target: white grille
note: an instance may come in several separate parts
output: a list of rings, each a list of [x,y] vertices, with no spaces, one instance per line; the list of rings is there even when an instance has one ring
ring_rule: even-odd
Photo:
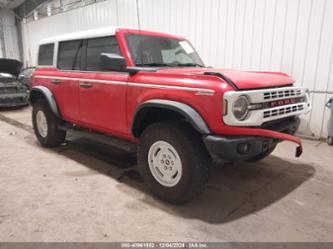
[[[263,89],[258,90],[238,91],[232,91],[224,93],[224,99],[227,100],[227,115],[223,116],[225,124],[233,126],[259,126],[266,122],[292,116],[300,115],[306,113],[308,113],[311,109],[311,104],[309,101],[309,97],[306,89],[301,87],[281,87],[283,88]],[[266,109],[258,109],[250,110],[246,120],[240,121],[234,116],[233,111],[233,104],[239,97],[245,95],[249,100],[250,104],[261,104],[287,99],[302,98],[299,102],[287,105],[283,105],[274,107],[270,107]],[[271,106],[269,105],[263,105],[266,106]]]
[[[283,106],[279,108],[271,110],[268,110],[263,112],[263,118],[265,119],[273,117],[277,117],[286,115],[287,114],[296,113],[304,110],[304,105],[302,104],[297,104],[299,105],[287,106]]]
[[[283,90],[278,90],[266,92],[263,93],[263,96],[264,100],[283,99],[283,98],[296,97],[302,96],[302,89],[285,89]]]

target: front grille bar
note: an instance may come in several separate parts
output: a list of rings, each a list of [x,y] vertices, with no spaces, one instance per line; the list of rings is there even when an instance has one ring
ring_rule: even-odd
[[[270,110],[266,111],[264,111],[263,116],[264,120],[265,119],[272,117],[276,117],[286,115],[284,114],[296,113],[296,112],[304,110],[304,108],[303,104],[297,104],[299,105],[287,106],[283,106],[277,109]]]
[[[264,92],[264,99],[267,100],[279,99],[291,97],[291,98],[298,97],[302,95],[302,90],[300,89],[292,89],[288,90],[274,91]]]

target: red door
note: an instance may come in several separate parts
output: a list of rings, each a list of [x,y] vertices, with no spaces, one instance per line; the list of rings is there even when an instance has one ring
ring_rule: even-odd
[[[78,103],[79,99],[78,88],[78,83],[77,74],[59,71],[54,74],[54,78],[51,79],[52,90],[61,113],[63,119],[72,123],[76,123],[80,120]]]
[[[126,137],[128,132],[126,128],[126,94],[128,77],[128,73],[105,71],[101,64],[100,57],[101,53],[109,53],[120,54],[120,50],[115,36],[108,36],[110,37],[105,37],[89,39],[84,42],[86,63],[85,67],[86,71],[81,73],[79,84],[79,95],[80,117],[81,123],[96,130],[115,135]]]
[[[74,41],[65,41],[59,43],[57,66],[56,71],[52,74],[51,85],[51,89],[55,97],[63,119],[69,122],[74,123],[79,123],[80,119],[79,110],[79,84],[79,78],[80,74],[79,71],[81,67],[81,57],[83,42],[82,40],[76,40]]]
[[[79,85],[80,113],[80,119],[83,124],[88,126],[88,127],[108,133],[120,136],[126,136],[127,129],[126,128],[126,91],[128,75],[127,73],[121,73],[111,72],[107,74],[101,73],[82,73]]]

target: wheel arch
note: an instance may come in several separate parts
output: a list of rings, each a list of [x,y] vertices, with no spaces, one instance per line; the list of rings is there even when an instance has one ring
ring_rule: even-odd
[[[137,109],[132,120],[131,129],[132,133],[135,137],[139,137],[145,128],[149,125],[162,118],[163,119],[167,120],[167,118],[179,119],[183,119],[189,123],[198,133],[203,134],[209,134],[211,133],[203,118],[201,116],[195,109],[188,105],[184,103],[176,101],[157,99],[152,99],[154,100],[149,100],[141,104]],[[163,118],[163,114],[167,116]]]
[[[44,86],[36,86],[34,87],[33,87],[30,93],[29,100],[31,104],[32,104],[38,100],[39,99],[45,99],[48,103],[53,113],[59,118],[61,118],[61,114],[60,113],[55,99],[53,94],[50,89]]]

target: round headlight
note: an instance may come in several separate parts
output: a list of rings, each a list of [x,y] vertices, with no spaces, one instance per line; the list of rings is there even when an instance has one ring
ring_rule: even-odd
[[[249,101],[247,97],[245,96],[241,96],[234,102],[233,107],[233,114],[237,119],[241,121],[245,119],[246,119],[247,116],[249,111],[248,109]]]

